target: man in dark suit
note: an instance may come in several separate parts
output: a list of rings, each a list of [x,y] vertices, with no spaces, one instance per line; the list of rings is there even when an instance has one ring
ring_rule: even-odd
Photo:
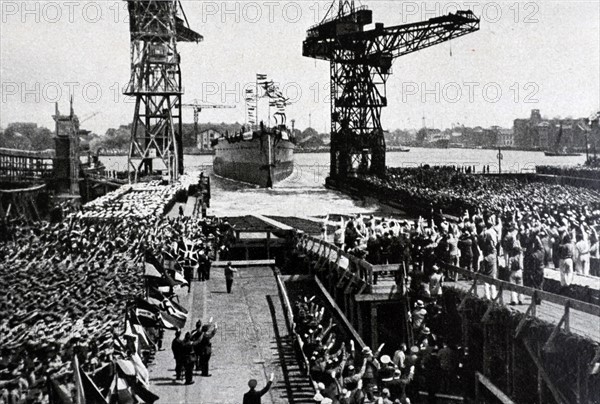
[[[217,324],[212,325],[212,317],[207,324],[203,325],[200,330],[202,336],[199,342],[198,349],[198,360],[199,368],[201,372],[203,377],[210,377],[209,370],[209,362],[212,355],[212,345],[211,340],[215,335],[217,331]]]
[[[172,342],[172,350],[176,364],[175,368],[176,374],[176,380],[181,380],[184,366],[183,349],[184,344],[180,337],[182,332],[178,329],[175,334],[175,337]]]
[[[258,391],[255,390],[257,385],[257,380],[251,379],[248,383],[250,390],[244,394],[243,399],[243,404],[261,404],[261,397],[268,392],[273,382],[274,375],[275,374],[271,373],[268,383],[266,385],[262,390]]]
[[[236,269],[232,267],[232,263],[228,262],[227,266],[225,268],[224,272],[226,280],[226,284],[227,294],[231,293],[233,283],[234,279],[234,275],[237,271]]]
[[[183,347],[182,354],[184,360],[185,370],[185,384],[192,384],[195,382],[192,380],[193,374],[194,364],[196,360],[195,356],[194,347],[194,343],[191,339],[191,335],[188,331],[185,336],[183,343]]]

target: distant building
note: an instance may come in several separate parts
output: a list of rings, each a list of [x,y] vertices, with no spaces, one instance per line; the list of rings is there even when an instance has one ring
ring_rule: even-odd
[[[216,130],[212,129],[208,129],[201,132],[197,135],[196,143],[197,141],[197,148],[202,151],[211,150],[212,146],[212,141],[222,136],[222,133]]]
[[[505,147],[513,147],[514,145],[514,139],[513,130],[511,129],[500,128],[497,136],[498,146]]]
[[[520,148],[552,149],[556,147],[561,126],[562,126],[562,134],[559,147],[570,149],[576,148],[581,149],[585,148],[585,123],[590,121],[588,118],[543,119],[538,109],[532,109],[529,119],[518,119],[514,120],[513,132],[514,140],[514,146]]]

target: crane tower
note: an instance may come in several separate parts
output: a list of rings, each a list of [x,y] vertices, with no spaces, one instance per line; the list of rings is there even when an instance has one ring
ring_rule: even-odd
[[[185,15],[178,0],[127,0],[130,19],[131,65],[131,77],[124,94],[135,98],[135,109],[131,132],[130,150],[128,156],[128,167],[130,174],[130,180],[137,181],[141,175],[153,173],[153,161],[157,160],[162,163],[170,181],[176,180],[183,171],[183,152],[181,110],[182,82],[180,64],[180,55],[177,50],[177,42],[200,42],[204,37],[189,28]]]
[[[331,134],[330,177],[345,177],[356,170],[376,174],[384,174],[386,165],[385,160],[386,147],[381,122],[381,110],[387,105],[386,82],[390,74],[393,60],[398,57],[477,31],[480,20],[469,10],[454,13],[420,22],[389,27],[377,22],[374,29],[368,30],[364,27],[372,23],[372,11],[363,6],[356,8],[354,0],[337,0],[337,11],[333,4],[323,21],[309,29],[303,45],[303,56],[330,61],[331,99]]]

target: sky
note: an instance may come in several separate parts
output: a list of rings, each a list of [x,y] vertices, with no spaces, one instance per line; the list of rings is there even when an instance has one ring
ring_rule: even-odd
[[[497,2],[365,1],[361,3],[373,10],[374,21],[390,26],[414,22],[453,12],[458,8],[471,9],[482,21],[478,32],[396,59],[387,85],[388,107],[384,109],[382,120],[384,129],[432,127],[443,128],[455,125],[512,127],[513,119],[529,117],[531,109],[538,109],[547,117],[585,117],[600,109],[600,2],[594,1],[501,1]],[[127,9],[125,1],[22,1],[0,0],[0,128],[12,122],[26,121],[53,128],[54,103],[58,101],[61,112],[68,112],[69,93],[74,95],[75,108],[84,128],[103,135],[108,128],[130,123],[133,117],[134,103],[121,93],[130,76],[130,47]],[[302,44],[308,28],[323,19],[331,1],[212,1],[182,0],[183,7],[192,28],[205,37],[200,44],[181,43],[177,46],[181,56],[185,103],[199,98],[207,103],[237,105],[235,109],[203,110],[200,116],[200,122],[244,122],[243,86],[254,82],[256,73],[268,74],[294,102],[287,110],[288,120],[295,119],[297,129],[310,125],[319,131],[329,131],[329,62],[302,57]],[[193,111],[185,110],[183,122],[193,122]]]

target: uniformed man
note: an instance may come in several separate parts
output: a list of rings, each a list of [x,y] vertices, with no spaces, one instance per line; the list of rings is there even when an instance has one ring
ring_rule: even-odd
[[[201,336],[198,340],[198,346],[197,351],[198,357],[197,361],[198,367],[197,369],[200,370],[203,377],[210,377],[209,368],[209,362],[212,355],[212,344],[211,340],[216,334],[218,327],[216,323],[212,325],[212,317],[208,324],[202,325],[201,321],[198,321],[196,325],[198,332]]]
[[[182,372],[184,367],[183,348],[183,342],[180,337],[181,337],[181,330],[177,329],[175,335],[175,337],[172,342],[172,350],[176,364],[175,368],[176,374],[176,380],[180,380],[182,377]]]
[[[232,263],[228,262],[227,266],[225,268],[225,272],[224,270],[226,281],[226,285],[227,293],[231,293],[232,285],[233,285],[234,275],[237,271],[236,269],[232,267]]]
[[[193,375],[194,365],[196,360],[195,355],[194,343],[191,338],[191,333],[187,332],[184,339],[183,343],[182,356],[184,361],[185,371],[185,384],[189,385],[195,383],[192,379]]]
[[[250,390],[244,394],[243,399],[243,404],[261,404],[261,397],[268,392],[273,382],[274,376],[272,372],[269,379],[266,385],[262,390],[258,391],[255,390],[257,385],[257,380],[251,379],[248,383]]]

